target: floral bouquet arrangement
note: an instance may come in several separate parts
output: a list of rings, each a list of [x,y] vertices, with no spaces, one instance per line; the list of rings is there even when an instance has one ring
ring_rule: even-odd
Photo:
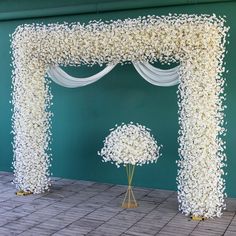
[[[118,168],[121,165],[125,166],[128,180],[128,188],[123,202],[121,207],[128,208],[134,208],[138,206],[133,193],[131,185],[134,173],[135,165],[140,166],[151,163],[156,162],[160,155],[159,151],[161,146],[158,146],[156,141],[150,133],[150,129],[149,129],[144,126],[137,123],[130,122],[129,124],[122,123],[119,127],[117,124],[115,128],[110,129],[110,134],[105,138],[104,142],[104,146],[98,154],[98,155],[102,156],[104,162],[108,162],[115,163]]]

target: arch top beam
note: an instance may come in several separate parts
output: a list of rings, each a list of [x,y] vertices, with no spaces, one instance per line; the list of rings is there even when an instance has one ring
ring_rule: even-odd
[[[23,57],[33,64],[38,63],[38,59],[45,65],[76,65],[85,64],[89,66],[96,64],[111,64],[133,62],[154,62],[158,60],[165,63],[190,60],[198,60],[205,53],[214,53],[223,48],[218,48],[226,34],[227,28],[223,26],[225,19],[214,15],[170,15],[166,16],[146,16],[133,19],[117,20],[113,20],[104,22],[100,21],[91,21],[87,24],[74,23],[68,24],[50,24],[46,25],[36,24],[19,25],[13,35],[12,47],[15,48],[14,53],[18,53],[17,58]],[[214,39],[214,43],[210,38]]]

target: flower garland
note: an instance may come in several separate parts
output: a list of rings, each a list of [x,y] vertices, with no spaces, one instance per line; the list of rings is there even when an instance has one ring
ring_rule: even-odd
[[[116,164],[117,167],[120,167],[121,164],[125,165],[129,164],[142,166],[144,164],[151,162],[151,163],[156,162],[160,155],[159,154],[160,147],[158,147],[157,143],[153,136],[148,132],[151,130],[137,123],[136,125],[131,122],[128,124],[121,123],[123,124],[119,126],[116,126],[115,130],[114,128],[110,129],[111,133],[108,135],[104,141],[104,146],[98,154],[103,157],[104,162],[110,161]]]
[[[223,87],[224,81],[222,75],[224,71],[223,61],[225,50],[225,43],[228,29],[225,25],[224,18],[213,15],[185,15],[151,16],[105,22],[99,21],[91,21],[87,25],[78,23],[68,24],[54,24],[44,25],[40,24],[22,25],[17,28],[12,39],[13,61],[13,128],[14,140],[13,144],[14,154],[15,182],[18,188],[36,193],[45,191],[49,188],[50,145],[50,118],[52,114],[49,109],[52,97],[47,80],[44,79],[47,69],[51,65],[78,65],[85,64],[89,66],[96,64],[108,64],[136,62],[154,62],[158,60],[164,63],[180,62],[180,82],[178,94],[180,133],[179,141],[180,145],[179,151],[180,157],[178,164],[178,197],[181,211],[186,214],[200,215],[207,217],[220,216],[224,203],[224,184],[222,168],[225,160],[224,143],[220,136],[226,131],[223,127],[224,93]]]

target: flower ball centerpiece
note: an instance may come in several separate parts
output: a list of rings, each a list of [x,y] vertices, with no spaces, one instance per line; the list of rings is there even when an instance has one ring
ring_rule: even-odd
[[[133,193],[131,185],[134,173],[135,165],[140,166],[151,163],[156,162],[160,155],[159,151],[161,146],[157,146],[157,142],[151,134],[149,129],[144,126],[137,123],[130,122],[129,124],[122,123],[121,125],[114,128],[110,129],[110,134],[105,138],[104,142],[104,146],[98,154],[98,155],[102,156],[104,163],[109,161],[119,167],[122,165],[126,167],[126,171],[128,180],[128,188],[123,202],[121,207],[128,208],[134,208],[138,206]]]

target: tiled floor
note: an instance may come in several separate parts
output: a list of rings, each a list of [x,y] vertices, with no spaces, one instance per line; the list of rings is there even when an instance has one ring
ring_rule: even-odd
[[[189,235],[196,236],[208,236],[215,235],[236,236],[236,199],[227,199],[228,209],[220,219],[208,220],[204,222],[191,221],[177,210],[177,201],[175,192],[155,189],[134,188],[134,192],[140,206],[135,209],[122,209],[120,205],[123,199],[126,188],[125,186],[106,184],[84,181],[79,181],[56,178],[53,181],[52,189],[49,193],[38,195],[33,195],[22,197],[15,195],[15,187],[11,183],[13,177],[10,173],[0,172],[0,236],[9,235],[35,236],[52,235],[58,236],[89,235],[99,236],[103,235],[112,236],[120,235],[127,236],[148,236],[152,235],[179,236]]]

